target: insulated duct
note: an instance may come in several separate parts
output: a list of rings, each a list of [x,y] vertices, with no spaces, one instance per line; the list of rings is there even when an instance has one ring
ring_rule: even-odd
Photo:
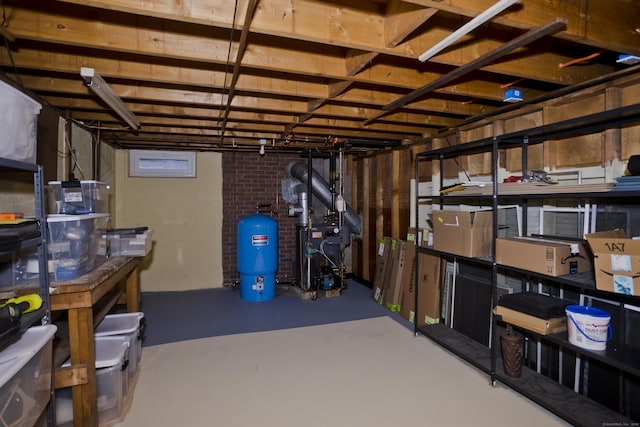
[[[333,194],[330,190],[329,184],[312,168],[312,174],[310,186],[313,193],[326,207],[331,208],[333,201]],[[358,215],[347,205],[344,214],[344,220],[349,227],[351,232],[357,235],[361,234],[361,221]],[[291,176],[298,179],[309,186],[308,173],[308,169],[304,162],[297,162],[289,165],[288,167],[288,171]]]

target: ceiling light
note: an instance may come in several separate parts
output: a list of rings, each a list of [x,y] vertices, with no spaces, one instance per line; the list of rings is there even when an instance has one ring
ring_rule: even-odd
[[[506,89],[503,100],[504,102],[513,103],[519,102],[523,101],[523,94],[521,90],[519,89],[512,88],[507,90]]]
[[[259,141],[260,145],[260,149],[259,152],[260,156],[264,156],[265,154],[265,145],[267,144],[267,140],[265,139],[260,139]]]
[[[521,1],[522,0],[500,0],[492,6],[478,15],[466,24],[464,25],[431,48],[419,56],[419,60],[423,63],[457,40],[494,17],[512,5]]]
[[[92,90],[120,116],[132,129],[136,130],[140,128],[140,123],[135,116],[115,93],[98,73],[94,68],[81,67],[80,74],[84,79],[87,86]]]
[[[636,55],[628,54],[620,54],[616,62],[628,65],[632,65],[637,63],[640,62],[640,57]]]

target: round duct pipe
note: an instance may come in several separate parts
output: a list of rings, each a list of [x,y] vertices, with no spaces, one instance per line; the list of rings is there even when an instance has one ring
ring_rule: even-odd
[[[333,200],[333,195],[329,188],[329,184],[312,168],[311,181],[311,189],[313,193],[326,207],[331,208]],[[303,162],[296,162],[288,165],[288,173],[293,177],[298,179],[308,185],[309,183],[309,177],[307,165]],[[346,210],[344,214],[344,218],[351,232],[357,235],[361,234],[361,221],[359,216],[347,205]]]

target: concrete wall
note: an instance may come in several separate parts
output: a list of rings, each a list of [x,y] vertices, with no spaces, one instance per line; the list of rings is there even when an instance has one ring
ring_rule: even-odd
[[[196,178],[154,178],[128,177],[128,150],[117,150],[115,154],[115,179],[112,191],[115,197],[112,225],[116,228],[146,226],[153,230],[153,246],[151,254],[146,257],[141,271],[140,282],[143,291],[174,291],[221,287],[223,283],[222,264],[222,219],[223,215],[222,184],[222,155],[215,153],[197,153]]]

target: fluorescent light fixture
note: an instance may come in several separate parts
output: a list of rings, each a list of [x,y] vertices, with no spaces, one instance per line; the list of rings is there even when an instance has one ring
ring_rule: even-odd
[[[80,73],[80,74],[84,79],[87,86],[92,90],[120,116],[132,129],[136,130],[140,128],[140,123],[136,117],[127,107],[119,97],[115,93],[98,73],[94,68],[82,67]]]
[[[419,60],[423,63],[457,40],[494,17],[512,5],[521,1],[522,0],[500,0],[492,6],[481,13],[437,44],[419,56]]]

